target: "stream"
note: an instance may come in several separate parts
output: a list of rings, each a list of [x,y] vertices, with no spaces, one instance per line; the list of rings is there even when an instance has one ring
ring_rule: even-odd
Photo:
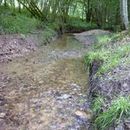
[[[0,94],[0,130],[87,130],[89,125],[88,126],[88,121],[91,117],[91,113],[88,108],[89,107],[87,101],[88,73],[86,72],[84,63],[83,56],[86,52],[87,48],[86,48],[70,35],[63,35],[62,37],[54,42],[40,48],[36,51],[20,58],[16,58],[11,62],[7,64],[0,64],[0,83],[1,87]]]

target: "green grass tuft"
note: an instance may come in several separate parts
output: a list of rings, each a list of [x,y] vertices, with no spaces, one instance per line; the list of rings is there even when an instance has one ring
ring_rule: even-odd
[[[110,107],[104,112],[98,115],[98,116],[95,121],[95,122],[97,129],[104,130],[105,130],[113,124],[115,124],[115,125],[119,123],[120,122],[122,118],[127,118],[128,116],[129,114],[130,116],[130,98],[123,97],[119,97],[118,99],[113,101]]]
[[[95,115],[99,115],[101,112],[102,107],[104,104],[104,98],[100,96],[96,96],[98,97],[94,99],[92,103],[92,107],[91,107],[93,112],[94,112]]]

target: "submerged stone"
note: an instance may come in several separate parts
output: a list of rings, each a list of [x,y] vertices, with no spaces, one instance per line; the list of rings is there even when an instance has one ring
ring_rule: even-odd
[[[92,115],[92,113],[88,111],[88,112],[77,110],[75,113],[76,117],[82,120],[87,121],[91,119]]]
[[[72,98],[72,96],[68,94],[64,94],[56,98],[59,100],[64,100],[70,98]]]

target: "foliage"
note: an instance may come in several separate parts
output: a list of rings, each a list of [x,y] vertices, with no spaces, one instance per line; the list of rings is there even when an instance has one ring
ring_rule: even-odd
[[[47,27],[53,29],[51,30],[59,31],[60,26],[58,22],[49,22],[43,26],[45,26],[45,29]]]
[[[95,120],[95,123],[98,129],[102,130],[106,130],[109,127],[114,123],[115,124],[120,122],[122,118],[127,118],[129,116],[130,112],[130,101],[129,103],[130,98],[129,97],[125,98],[127,97],[119,97],[118,99],[114,100],[109,108],[104,112],[103,112],[100,114],[98,116]]]
[[[0,22],[0,33],[28,33],[33,31],[36,30],[41,23],[40,21],[34,18],[28,17],[28,16],[24,14],[17,13],[15,12],[14,14],[12,10],[6,9],[6,12],[3,11],[4,9],[5,8],[1,9],[0,18],[1,19]]]
[[[73,29],[78,31],[76,32],[86,31],[91,29],[95,29],[98,28],[96,24],[88,22],[87,24],[87,22],[82,20],[83,19],[77,18],[73,18],[71,17],[67,22],[66,26],[68,30],[73,30]]]

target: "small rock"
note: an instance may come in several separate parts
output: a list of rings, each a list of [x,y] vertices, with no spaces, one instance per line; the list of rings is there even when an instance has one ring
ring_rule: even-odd
[[[125,130],[124,127],[123,123],[119,124],[115,129],[116,130]]]
[[[59,97],[57,97],[57,99],[62,100],[64,100],[72,97],[73,96],[66,94],[64,94]]]
[[[57,90],[55,93],[54,91],[54,95],[57,97],[60,97],[61,96],[61,92],[60,94]]]
[[[125,124],[124,122],[125,126],[125,128],[129,130],[130,130],[130,120],[125,120]]]
[[[92,115],[92,113],[88,111],[88,113],[86,110],[86,112],[78,110],[78,111],[75,112],[75,115],[80,119],[87,121],[91,119]]]
[[[1,119],[5,117],[6,113],[0,113],[0,117]]]
[[[0,130],[6,130],[6,125],[4,119],[0,119]]]
[[[73,83],[72,82],[71,87],[78,88],[80,88],[80,86],[76,85],[78,84]]]
[[[1,106],[5,105],[7,101],[3,98],[0,98],[0,106]]]
[[[43,84],[45,82],[41,80],[40,82],[39,80],[39,84]]]
[[[129,84],[125,83],[123,85],[124,89],[126,87],[128,87],[128,85]]]

